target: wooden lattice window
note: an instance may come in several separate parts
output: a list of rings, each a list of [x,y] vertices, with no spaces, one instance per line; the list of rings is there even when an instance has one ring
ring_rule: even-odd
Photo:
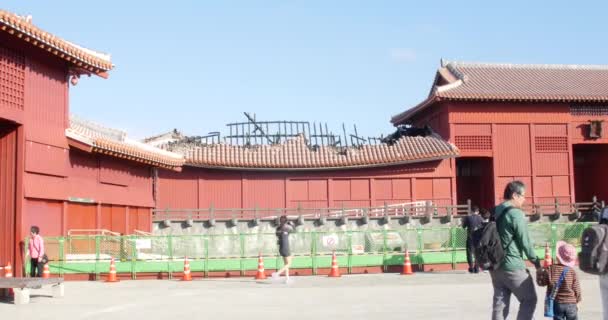
[[[5,107],[17,109],[23,109],[24,103],[25,71],[24,57],[0,46],[0,107]]]
[[[593,105],[589,106],[581,105],[574,105],[570,106],[570,111],[571,115],[580,116],[604,116],[608,115],[608,106],[606,105]]]
[[[455,143],[458,148],[462,150],[492,150],[492,136],[455,136]]]
[[[537,152],[568,152],[568,142],[567,137],[535,137],[535,142],[536,148],[535,148]]]

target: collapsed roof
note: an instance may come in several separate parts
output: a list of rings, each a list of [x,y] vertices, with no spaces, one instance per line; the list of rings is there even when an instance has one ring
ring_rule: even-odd
[[[329,170],[387,166],[445,159],[458,156],[459,152],[455,146],[434,133],[430,127],[421,128],[401,127],[394,133],[381,139],[376,143],[358,144],[347,146],[331,144],[320,145],[311,143],[310,136],[300,132],[293,137],[278,143],[242,144],[236,144],[218,141],[210,143],[200,137],[189,137],[176,130],[149,138],[145,139],[144,142],[184,156],[186,160],[185,165],[210,168],[256,170]]]

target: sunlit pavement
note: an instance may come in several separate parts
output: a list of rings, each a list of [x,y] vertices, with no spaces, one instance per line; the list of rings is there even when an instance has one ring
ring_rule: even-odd
[[[122,281],[118,283],[90,282],[66,282],[65,298],[51,298],[51,289],[33,290],[30,304],[17,306],[10,303],[0,303],[0,313],[3,319],[124,319],[132,320],[159,319],[179,320],[196,318],[201,319],[423,319],[490,319],[492,292],[489,274],[469,274],[462,272],[418,273],[412,276],[403,276],[396,274],[357,275],[338,278],[316,277],[292,277],[293,282],[289,284],[274,283],[270,280],[257,282],[249,278],[215,279],[196,279],[191,282],[182,282],[175,280],[152,280]],[[598,278],[579,272],[583,296],[579,314],[583,319],[600,319],[601,309]],[[542,319],[542,303],[546,288],[537,288],[539,299],[536,319]],[[516,298],[512,298],[512,319],[517,309]]]

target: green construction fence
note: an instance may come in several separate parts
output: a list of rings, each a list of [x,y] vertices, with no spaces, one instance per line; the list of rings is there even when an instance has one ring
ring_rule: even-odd
[[[279,269],[282,265],[282,260],[278,255],[275,233],[243,233],[237,234],[178,235],[154,235],[148,236],[136,235],[116,236],[94,235],[59,237],[45,237],[45,248],[50,261],[49,266],[51,274],[94,274],[98,276],[109,271],[110,260],[114,257],[117,273],[129,273],[134,280],[138,273],[166,273],[170,276],[183,271],[184,258],[188,256],[191,272],[203,272],[206,277],[212,272],[245,272],[257,269],[257,260],[259,253],[263,256],[266,269]],[[292,269],[310,269],[314,275],[321,268],[331,268],[331,252],[336,252],[339,266],[348,269],[349,274],[356,267],[383,267],[385,271],[391,266],[403,265],[404,251],[408,250],[413,265],[451,264],[454,269],[458,263],[466,263],[466,230],[459,227],[420,227],[397,230],[337,231],[317,232],[297,232],[290,235],[290,243],[293,255]],[[562,239],[579,248],[582,231],[591,223],[529,223],[529,232],[539,257],[544,257],[546,243],[550,245],[553,257],[555,257],[555,243]],[[30,269],[28,256],[25,263],[26,271]],[[24,242],[27,249],[29,237]]]

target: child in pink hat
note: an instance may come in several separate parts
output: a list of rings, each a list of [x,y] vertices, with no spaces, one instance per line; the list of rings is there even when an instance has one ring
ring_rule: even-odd
[[[580,286],[575,269],[577,253],[575,247],[563,241],[557,243],[557,263],[552,265],[545,269],[540,269],[537,273],[537,284],[541,286],[547,286],[547,296],[554,295],[554,299],[553,312],[555,320],[577,320],[578,309],[577,305],[581,300],[581,293]],[[561,284],[554,290],[561,277],[562,279]]]

